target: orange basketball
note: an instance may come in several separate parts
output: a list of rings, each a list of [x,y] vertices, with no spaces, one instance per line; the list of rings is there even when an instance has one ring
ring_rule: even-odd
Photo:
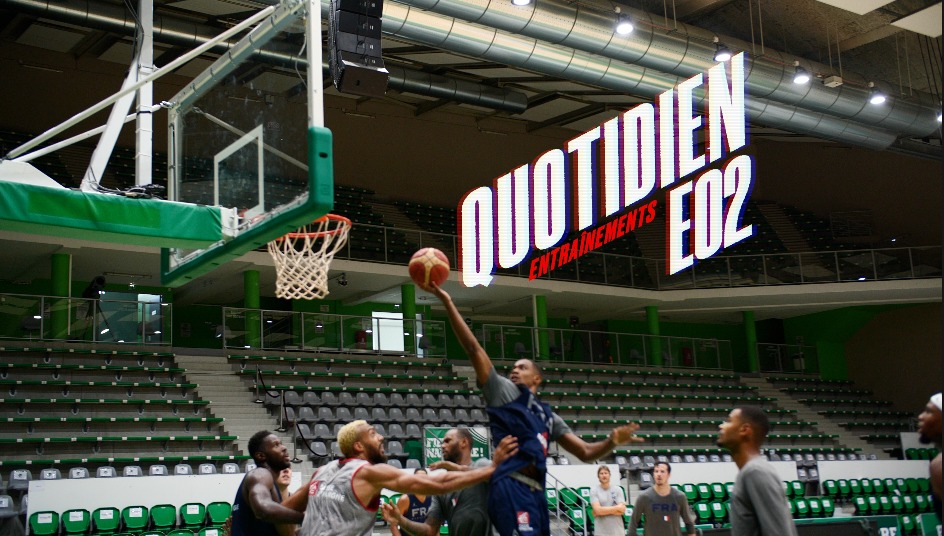
[[[434,282],[438,285],[442,285],[448,278],[450,267],[448,260],[444,253],[437,249],[433,248],[423,248],[416,252],[412,257],[409,263],[409,274],[413,281],[420,287],[425,290],[429,290],[429,283]]]

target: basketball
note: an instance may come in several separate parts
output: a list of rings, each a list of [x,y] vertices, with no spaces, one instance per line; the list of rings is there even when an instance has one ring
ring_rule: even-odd
[[[409,263],[409,274],[413,281],[420,287],[425,290],[429,290],[429,283],[434,282],[438,285],[442,285],[448,278],[450,267],[448,260],[444,253],[437,249],[433,248],[423,248],[416,252],[412,257]]]

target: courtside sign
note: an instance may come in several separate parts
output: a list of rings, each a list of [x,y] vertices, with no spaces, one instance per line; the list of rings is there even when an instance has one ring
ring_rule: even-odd
[[[490,285],[496,266],[510,269],[530,259],[529,279],[537,278],[653,221],[658,201],[649,199],[658,189],[666,191],[666,272],[671,276],[753,235],[753,225],[741,226],[740,220],[753,186],[754,165],[750,155],[730,156],[747,145],[744,79],[745,53],[740,54],[680,83],[677,87],[658,96],[655,103],[643,103],[567,142],[563,149],[553,149],[493,181],[493,185],[473,189],[464,196],[458,208],[460,239],[459,271],[462,282],[469,287]],[[698,152],[697,130],[704,129],[704,152]],[[700,102],[706,115],[697,114],[695,105]],[[563,240],[577,230],[576,238]]]

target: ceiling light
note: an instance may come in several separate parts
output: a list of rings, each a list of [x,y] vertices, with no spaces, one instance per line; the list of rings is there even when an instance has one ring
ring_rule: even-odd
[[[724,62],[730,60],[733,55],[731,51],[727,46],[720,42],[720,40],[717,36],[713,38],[716,48],[714,57],[714,61],[720,62]]]
[[[622,14],[618,14],[615,30],[618,35],[627,35],[633,32],[634,26],[631,19],[629,15]]]
[[[793,80],[794,84],[802,85],[809,83],[811,78],[809,72],[805,69],[799,65],[799,60],[794,62],[795,67],[795,71]]]
[[[526,6],[530,4],[532,0],[512,0],[512,4],[516,6]]]
[[[880,89],[876,88],[873,82],[869,82],[870,92],[869,98],[869,102],[874,105],[879,105],[885,103],[887,99],[884,93]]]

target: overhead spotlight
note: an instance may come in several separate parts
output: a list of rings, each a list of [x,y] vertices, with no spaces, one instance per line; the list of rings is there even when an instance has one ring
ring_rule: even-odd
[[[532,0],[512,0],[512,4],[516,6],[526,6],[530,4]]]
[[[618,35],[628,35],[634,31],[634,26],[631,17],[628,15],[620,13],[619,8],[617,8],[617,22],[615,30]]]
[[[811,78],[809,72],[805,69],[799,65],[799,61],[794,61],[795,68],[795,72],[793,82],[795,84],[801,85],[809,83]]]
[[[733,55],[731,51],[727,46],[720,42],[720,39],[715,35],[714,42],[716,47],[716,51],[714,57],[714,61],[720,62],[724,62],[730,60]]]
[[[937,115],[937,121],[940,123],[942,123],[942,113],[940,109]]]
[[[873,82],[869,82],[870,93],[869,98],[869,102],[874,105],[879,105],[884,103],[887,99],[884,93],[883,93],[877,88],[875,86]]]

